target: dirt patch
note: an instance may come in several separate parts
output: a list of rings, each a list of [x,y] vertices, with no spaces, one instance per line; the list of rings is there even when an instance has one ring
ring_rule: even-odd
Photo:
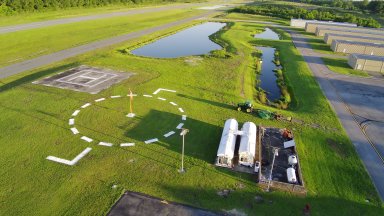
[[[193,57],[186,57],[184,61],[187,65],[192,66],[198,66],[203,60],[203,58],[201,57],[195,56],[191,56]]]

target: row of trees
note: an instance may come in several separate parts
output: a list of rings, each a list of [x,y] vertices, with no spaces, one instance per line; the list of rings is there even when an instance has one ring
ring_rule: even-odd
[[[334,11],[327,9],[323,9],[321,8],[308,10],[300,7],[290,6],[284,6],[262,5],[257,6],[243,6],[235,8],[231,11],[241,13],[255,14],[276,17],[287,19],[296,18],[309,19],[324,20],[328,21],[345,22],[355,23],[360,26],[371,27],[376,28],[380,28],[381,26],[375,19],[369,18],[363,18],[350,14],[337,15]]]
[[[16,12],[27,11],[36,11],[53,8],[57,9],[61,8],[78,7],[93,7],[106,5],[113,4],[128,4],[151,3],[174,2],[181,0],[0,0],[0,13],[4,15],[9,15]]]
[[[384,1],[382,0],[371,0],[373,1],[365,0],[360,1],[344,0],[289,0],[287,1],[296,2],[308,3],[312,4],[324,6],[335,7],[341,8],[347,10],[365,11],[374,13],[382,15],[384,15]]]

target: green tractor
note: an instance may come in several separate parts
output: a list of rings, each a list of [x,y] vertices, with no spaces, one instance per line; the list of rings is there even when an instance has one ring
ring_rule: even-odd
[[[247,101],[243,103],[238,103],[237,106],[237,110],[240,111],[244,111],[248,113],[251,113],[253,110],[253,104],[249,101]]]

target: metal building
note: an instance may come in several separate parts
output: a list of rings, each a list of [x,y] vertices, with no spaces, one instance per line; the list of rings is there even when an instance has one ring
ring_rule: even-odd
[[[382,56],[377,56],[358,54],[351,54],[348,59],[348,63],[353,69],[367,71],[384,73],[384,57]]]
[[[380,56],[384,56],[384,44],[372,43],[343,40],[333,40],[331,47],[331,48],[334,52],[349,53],[363,54]]]
[[[306,32],[315,33],[317,27],[327,27],[344,28],[357,28],[357,25],[353,23],[349,23],[333,22],[324,23],[312,22],[308,22],[305,24],[305,28]]]
[[[348,40],[362,42],[379,43],[383,43],[384,45],[384,36],[380,38],[381,37],[372,37],[373,35],[371,37],[367,36],[353,35],[344,34],[340,34],[326,33],[324,36],[324,42],[330,45],[332,44],[333,40]]]
[[[218,166],[228,167],[232,167],[235,148],[236,139],[238,130],[238,122],[234,119],[228,119],[225,123],[222,135],[217,153],[216,162],[215,164]]]
[[[344,32],[349,34],[352,33],[355,35],[367,36],[372,35],[384,35],[384,33],[383,29],[364,28],[360,27],[356,28],[349,28],[329,27],[320,27],[320,26],[316,28],[315,36],[324,36],[326,32],[327,33],[334,33],[339,34]]]
[[[338,23],[339,22],[325,21],[312,20],[298,19],[291,19],[290,24],[290,26],[295,27],[301,28],[305,28],[307,22],[308,23],[317,23],[332,24],[337,25]],[[346,25],[356,26],[356,24],[345,23],[341,23],[341,24]]]

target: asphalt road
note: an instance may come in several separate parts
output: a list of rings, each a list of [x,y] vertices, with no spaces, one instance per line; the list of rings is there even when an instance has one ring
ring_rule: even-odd
[[[339,118],[349,137],[354,145],[357,152],[365,166],[382,200],[384,200],[384,139],[383,135],[384,129],[384,79],[380,78],[366,78],[337,74],[330,70],[324,63],[318,53],[314,52],[303,35],[297,33],[286,29],[291,34],[293,42],[298,50],[303,56],[325,95]]]
[[[22,72],[27,71],[50,64],[72,57],[91,51],[102,48],[106,47],[136,38],[169,28],[189,22],[198,19],[203,18],[217,12],[216,10],[211,10],[198,15],[162,25],[122,35],[94,42],[76,47],[68,49],[45,55],[21,62],[17,63],[1,68],[0,69],[0,79],[2,79]]]
[[[0,34],[10,33],[13,32],[50,26],[71,23],[85,21],[92,20],[109,18],[122,16],[142,14],[147,13],[164,11],[174,9],[181,9],[190,7],[194,7],[202,5],[204,3],[197,3],[195,4],[168,5],[159,7],[146,8],[138,9],[132,9],[128,11],[124,11],[92,15],[67,18],[66,18],[36,22],[29,23],[17,25],[0,27]]]

